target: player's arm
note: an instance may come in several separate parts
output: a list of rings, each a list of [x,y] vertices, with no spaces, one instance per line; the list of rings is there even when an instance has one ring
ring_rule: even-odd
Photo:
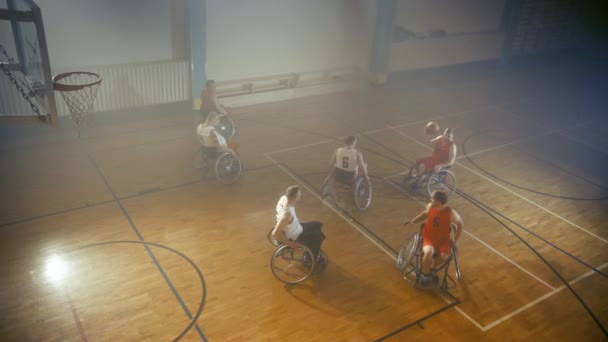
[[[226,140],[219,136],[219,132],[215,129],[212,130],[211,138],[214,143],[215,146],[220,150],[224,152],[232,152],[230,148],[228,146],[226,142]]]
[[[464,224],[462,219],[458,212],[456,210],[452,209],[451,222],[455,224],[456,226],[456,230],[454,239],[454,243],[457,244],[461,236],[462,232],[464,228]]]
[[[215,93],[215,91],[211,92],[213,93],[210,92],[207,97],[208,101],[210,102],[209,105],[213,112],[222,113],[220,105],[218,103],[217,97]]]
[[[403,225],[404,227],[409,224],[414,224],[422,222],[426,219],[428,215],[428,211],[430,210],[431,205],[430,203],[426,206],[425,210],[420,213],[415,217],[411,220],[403,222]]]
[[[441,138],[442,138],[442,135],[438,135],[438,136],[430,140],[430,142],[435,142]]]
[[[211,95],[210,93],[210,100],[213,111],[227,115],[231,115],[231,112],[230,108],[220,104],[217,95],[216,91],[215,89]]]
[[[219,137],[219,131],[218,133],[216,129],[213,129],[214,135],[214,137],[219,147],[220,146],[222,148],[227,148],[226,140],[222,138]]]
[[[217,136],[218,133],[217,133],[215,129],[211,130],[211,131],[209,136],[211,141],[213,142],[214,146],[218,146],[219,147],[221,145],[219,140]]]
[[[330,160],[330,167],[333,168],[337,166],[337,159],[336,161],[337,155],[337,150],[335,150]]]
[[[216,99],[215,101],[215,107],[217,112],[220,113],[227,115],[229,115],[230,114],[228,108],[218,103]]]
[[[451,145],[449,149],[449,158],[447,162],[439,164],[435,167],[436,170],[434,171],[437,171],[442,168],[445,167],[453,165],[455,161],[457,152],[457,147],[455,143]]]
[[[286,233],[287,227],[291,219],[292,219],[290,213],[285,213],[276,224],[272,232],[272,237],[276,240],[293,248],[297,248],[298,244],[291,241],[286,237]]]

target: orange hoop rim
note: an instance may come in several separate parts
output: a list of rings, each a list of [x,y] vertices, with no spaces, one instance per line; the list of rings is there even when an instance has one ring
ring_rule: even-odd
[[[79,71],[72,72],[62,73],[57,75],[52,78],[53,82],[53,89],[56,91],[74,91],[81,90],[85,88],[90,87],[97,85],[102,82],[102,78],[98,73]],[[70,85],[59,82],[64,79],[73,75],[84,75],[89,75],[94,76],[98,79],[95,81],[90,83],[77,85]]]

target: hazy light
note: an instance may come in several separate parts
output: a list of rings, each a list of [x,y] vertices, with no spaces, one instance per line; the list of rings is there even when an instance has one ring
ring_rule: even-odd
[[[51,255],[48,259],[46,263],[45,272],[45,278],[50,282],[56,284],[60,283],[68,276],[69,270],[68,264],[62,257],[55,255]]]

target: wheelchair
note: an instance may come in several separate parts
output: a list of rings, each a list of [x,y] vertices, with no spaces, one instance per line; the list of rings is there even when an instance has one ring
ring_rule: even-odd
[[[295,285],[303,282],[316,272],[320,272],[326,268],[328,263],[328,257],[324,251],[320,250],[317,260],[313,260],[313,253],[308,247],[301,245],[296,248],[292,248],[279,242],[272,237],[272,233],[274,226],[268,231],[268,239],[271,244],[277,247],[271,257],[271,270],[274,276],[280,281],[289,285]]]
[[[211,171],[213,171],[217,180],[221,183],[226,184],[231,184],[235,182],[240,178],[242,171],[242,164],[238,154],[226,152],[218,152],[215,147],[211,148],[205,146],[201,144],[194,153],[192,158],[194,167],[197,168],[203,169],[204,176],[207,177]]]
[[[455,174],[451,170],[451,166],[446,166],[448,167],[441,168],[438,172],[426,173],[420,177],[423,177],[422,184],[429,198],[434,191],[443,191],[450,197],[456,190],[457,182]],[[403,186],[407,189],[412,189],[414,184],[417,183],[419,175],[416,175],[416,164],[410,168],[408,175],[403,179]]]
[[[354,203],[358,210],[364,211],[370,207],[372,199],[372,185],[370,180],[366,177],[359,173],[358,167],[354,180],[349,184],[339,183],[343,186],[352,189]],[[335,176],[336,172],[336,168],[334,168],[324,181],[321,191],[323,197],[327,196],[330,192],[330,187],[333,187],[336,181]],[[342,199],[342,194],[338,194],[338,205],[339,207]]]
[[[403,245],[400,250],[396,263],[397,267],[405,279],[413,280],[414,286],[421,287],[420,282],[420,277],[422,268],[423,256],[422,245],[423,247],[422,230],[425,226],[422,225],[420,231],[412,235]],[[454,262],[455,275],[456,279],[461,279],[461,271],[459,267],[458,252],[453,240],[450,240],[450,255],[442,264],[431,269],[431,273],[440,280],[437,285],[439,289],[446,290],[455,286],[456,282],[449,276],[448,271],[451,263]],[[452,223],[451,229],[453,233],[456,228]],[[438,255],[433,255],[434,260]],[[413,279],[409,278],[413,275]]]

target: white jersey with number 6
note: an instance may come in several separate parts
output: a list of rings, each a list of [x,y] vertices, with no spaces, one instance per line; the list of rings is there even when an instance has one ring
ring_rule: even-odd
[[[358,151],[355,149],[344,148],[342,147],[337,149],[336,154],[336,164],[337,168],[347,171],[352,172],[356,171],[358,163]]]

